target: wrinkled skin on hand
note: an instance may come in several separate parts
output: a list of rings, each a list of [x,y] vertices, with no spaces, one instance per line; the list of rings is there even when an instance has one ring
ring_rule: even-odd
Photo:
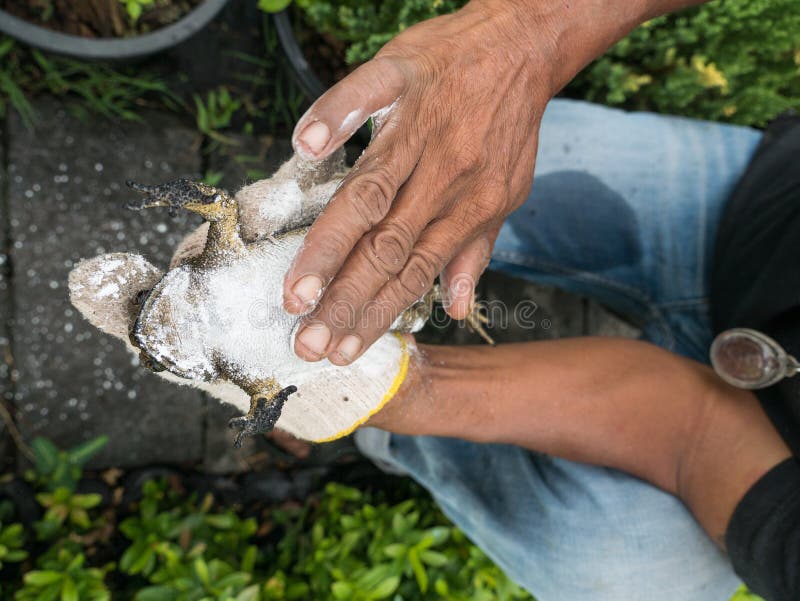
[[[313,309],[305,318],[309,327],[296,338],[295,351],[309,361],[327,356],[333,363],[346,364],[358,357],[392,322],[403,309],[422,296],[440,273],[450,301],[445,306],[452,317],[463,320],[472,304],[474,283],[485,268],[502,220],[525,200],[531,186],[539,122],[552,90],[543,39],[535,50],[516,41],[526,39],[519,30],[530,18],[523,20],[511,9],[487,18],[486,7],[474,3],[463,11],[415,25],[386,45],[372,62],[365,64],[316,103],[296,127],[295,147],[302,156],[320,159],[339,146],[376,110],[374,139],[306,238],[306,244],[285,279],[285,308],[297,314]]]
[[[428,290],[439,274],[448,299],[444,306],[453,318],[464,319],[473,301],[474,283],[485,268],[503,219],[526,199],[532,182],[540,121],[548,100],[588,63],[643,20],[697,0],[572,0],[568,2],[473,0],[459,12],[420,23],[401,33],[365,64],[322,96],[297,124],[293,141],[297,153],[310,160],[321,160],[345,142],[374,113],[374,139],[311,230],[284,282],[284,306],[290,313],[306,315],[293,347],[300,357],[312,361],[326,357],[335,364],[349,364],[388,328],[398,314]]]

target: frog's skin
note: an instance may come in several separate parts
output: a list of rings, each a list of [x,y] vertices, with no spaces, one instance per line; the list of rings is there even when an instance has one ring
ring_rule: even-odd
[[[97,327],[118,335],[125,320],[130,344],[138,351],[144,365],[166,377],[193,383],[228,401],[232,397],[231,384],[245,393],[250,407],[245,416],[231,420],[231,427],[237,429],[236,446],[240,446],[242,437],[271,430],[280,419],[285,403],[304,403],[304,411],[324,404],[323,395],[351,407],[358,396],[381,399],[397,380],[393,372],[407,357],[406,344],[391,334],[384,335],[351,366],[335,367],[326,361],[308,364],[294,355],[292,341],[299,319],[282,310],[282,278],[304,239],[307,226],[319,212],[335,187],[325,187],[319,171],[309,174],[303,201],[290,212],[269,201],[284,201],[287,195],[274,193],[285,183],[294,195],[302,192],[285,182],[303,182],[303,169],[296,164],[271,184],[254,184],[233,196],[217,188],[185,179],[153,186],[128,183],[145,197],[129,208],[169,207],[170,212],[185,209],[201,215],[208,224],[186,239],[176,253],[169,271],[162,275],[141,257],[118,253],[80,264],[69,279],[73,302]],[[394,332],[414,332],[427,320],[438,290],[435,286],[393,324]],[[110,307],[98,308],[97,300],[110,283],[117,285],[128,304],[114,319],[103,320]],[[304,436],[301,413],[284,416],[288,429]],[[468,321],[482,332],[481,317],[475,312]],[[97,280],[91,291],[84,290],[92,276]],[[235,395],[234,405],[242,407],[244,399]],[[258,203],[251,202],[253,194],[259,195]]]

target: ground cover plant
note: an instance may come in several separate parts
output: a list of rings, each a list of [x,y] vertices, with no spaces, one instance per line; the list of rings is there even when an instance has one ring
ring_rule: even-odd
[[[86,492],[92,481],[85,479],[83,465],[107,443],[102,437],[63,451],[44,438],[34,439],[31,449],[32,465],[24,477],[35,491],[40,516],[24,525],[12,500],[0,497],[0,599],[19,601],[284,601],[429,601],[534,601],[530,595],[507,578],[497,566],[456,527],[451,524],[425,491],[408,480],[397,480],[392,487],[360,489],[331,482],[301,501],[230,503],[209,493],[194,492],[177,476],[150,479],[132,488],[118,469],[103,473],[109,492]],[[760,601],[742,586],[730,601]],[[0,482],[7,482],[14,476],[5,474]]]
[[[657,18],[639,27],[581,73],[565,91],[566,95],[610,105],[742,124],[762,126],[787,109],[800,110],[800,16],[794,0],[715,0],[701,6]],[[346,59],[352,64],[367,60],[385,43],[400,32],[421,20],[453,11],[465,4],[465,0],[391,0],[379,3],[362,0],[333,1],[327,0],[295,0],[309,25],[347,44]],[[287,2],[263,2],[263,6],[274,4],[278,7]]]
[[[122,490],[117,479],[109,499],[98,493],[82,492],[84,463],[106,443],[104,439],[93,440],[64,452],[40,437],[33,444],[34,465],[25,475],[35,490],[41,516],[27,527],[16,521],[14,506],[7,500],[0,501],[0,598],[28,601],[132,599],[138,601],[227,601],[424,600],[431,599],[489,601],[531,600],[530,596],[506,578],[494,564],[439,512],[432,500],[418,488],[404,483],[398,492],[366,491],[331,483],[301,502],[252,503],[247,506],[224,504],[210,494],[196,494],[174,479],[149,480],[138,491]]]

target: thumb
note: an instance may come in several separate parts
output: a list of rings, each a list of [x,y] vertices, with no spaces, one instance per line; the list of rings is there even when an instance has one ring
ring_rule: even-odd
[[[450,262],[445,268],[440,277],[441,283],[444,289],[444,308],[453,319],[465,319],[469,314],[472,308],[476,283],[487,266],[491,257],[491,251],[500,229],[499,225],[484,233],[465,246]]]
[[[316,101],[298,122],[293,133],[292,143],[297,154],[307,160],[319,161],[330,155],[357,131],[371,115],[380,109],[392,105],[400,96],[405,86],[405,78],[395,59],[385,58],[377,58],[366,63],[334,86]]]

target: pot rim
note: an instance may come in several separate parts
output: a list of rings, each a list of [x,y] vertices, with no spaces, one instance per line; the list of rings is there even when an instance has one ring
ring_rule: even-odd
[[[128,38],[108,38],[92,39],[51,30],[34,24],[12,15],[0,8],[0,31],[16,39],[39,49],[74,58],[97,60],[122,60],[142,57],[159,52],[182,42],[203,29],[218,13],[229,0],[204,0],[201,4],[173,23],[150,33]]]

